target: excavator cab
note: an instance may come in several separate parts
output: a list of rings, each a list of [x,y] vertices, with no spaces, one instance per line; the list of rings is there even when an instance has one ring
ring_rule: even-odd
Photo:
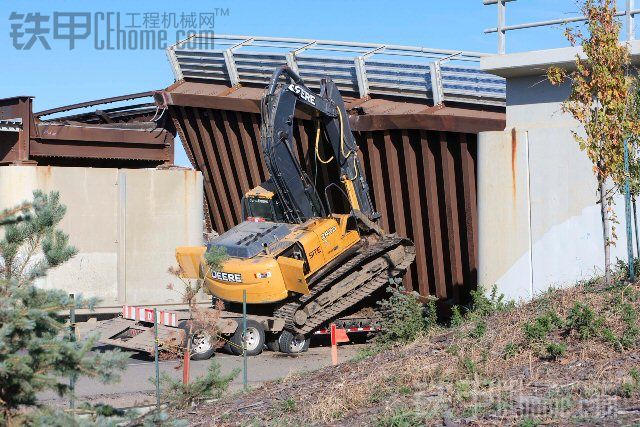
[[[242,215],[243,221],[257,221],[280,222],[286,222],[282,207],[282,203],[277,196],[274,185],[268,179],[260,185],[252,189],[245,194],[242,200]]]

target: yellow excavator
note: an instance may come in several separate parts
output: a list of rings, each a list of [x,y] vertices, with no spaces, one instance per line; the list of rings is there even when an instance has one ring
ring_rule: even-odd
[[[246,291],[246,301],[252,312],[283,320],[285,327],[272,345],[281,351],[290,353],[305,350],[304,342],[313,331],[351,309],[386,284],[401,277],[415,258],[415,248],[410,240],[383,231],[376,223],[380,216],[375,210],[369,194],[369,188],[358,156],[356,142],[349,125],[343,100],[334,82],[329,79],[322,79],[319,94],[313,93],[289,67],[283,66],[274,73],[262,102],[261,147],[270,178],[246,194],[242,201],[244,221],[211,241],[207,246],[176,248],[176,257],[186,278],[204,278],[206,291],[229,304],[242,303]],[[294,114],[297,108],[314,118],[317,124],[315,154],[319,163],[337,162],[340,178],[325,188],[324,201],[299,162],[292,145]],[[227,257],[219,270],[213,271],[206,266],[205,252],[214,246],[224,248]],[[328,191],[335,186],[350,205],[350,213],[332,213]],[[323,140],[327,140],[333,151],[332,158],[322,159],[318,149]]]

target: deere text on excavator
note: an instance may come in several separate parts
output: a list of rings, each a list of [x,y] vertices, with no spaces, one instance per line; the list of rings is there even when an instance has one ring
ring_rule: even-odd
[[[375,212],[343,100],[334,82],[329,79],[322,79],[319,94],[313,93],[289,67],[283,66],[274,73],[262,102],[261,144],[265,163],[270,175],[269,179],[245,195],[242,201],[244,222],[210,241],[207,246],[176,248],[176,257],[186,278],[204,278],[207,291],[232,306],[241,302],[246,291],[246,301],[254,312],[284,320],[284,328],[278,335],[270,338],[269,347],[290,353],[304,351],[308,345],[308,338],[313,331],[351,309],[390,281],[401,278],[415,258],[415,248],[410,240],[383,231],[376,223],[380,215]],[[324,199],[300,164],[293,147],[293,125],[296,108],[316,120],[315,154],[321,165],[336,161],[340,176],[324,189]],[[215,246],[225,248],[227,257],[219,270],[213,271],[208,267],[204,257],[205,252]],[[350,213],[334,213],[330,204],[328,190],[338,188],[350,207]],[[318,148],[324,139],[330,144],[334,155],[322,160]]]

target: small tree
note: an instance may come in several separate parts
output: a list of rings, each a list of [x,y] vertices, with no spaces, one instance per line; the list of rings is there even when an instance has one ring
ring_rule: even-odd
[[[217,334],[217,326],[223,306],[222,302],[218,300],[213,308],[204,310],[199,307],[197,303],[197,296],[204,287],[205,277],[213,270],[219,270],[222,264],[228,257],[225,248],[217,246],[212,246],[205,252],[204,257],[206,264],[206,269],[205,274],[197,279],[189,279],[185,278],[181,267],[170,267],[168,272],[177,278],[183,284],[182,289],[178,290],[170,283],[167,287],[169,290],[175,290],[181,294],[183,301],[187,304],[189,312],[189,319],[186,326],[187,340],[187,344],[185,350],[187,354],[191,354],[191,337],[196,333],[208,335],[212,340]],[[217,346],[221,344],[217,342],[213,345]]]
[[[4,230],[0,239],[0,425],[20,425],[29,417],[42,421],[55,416],[51,411],[22,411],[21,408],[37,406],[37,393],[51,389],[62,395],[71,392],[65,378],[84,375],[98,378],[106,382],[117,379],[116,373],[126,366],[127,354],[116,351],[94,354],[89,353],[98,337],[90,337],[82,345],[61,338],[66,332],[65,318],[58,313],[69,309],[73,303],[65,291],[40,289],[34,284],[34,280],[45,275],[50,268],[58,266],[73,257],[78,251],[68,243],[68,236],[56,228],[65,214],[65,207],[60,204],[57,192],[46,195],[41,192],[34,192],[34,202],[0,214],[0,226]],[[78,298],[77,303],[86,307],[96,301],[83,302]],[[49,425],[61,425],[61,421],[50,419]]]
[[[629,51],[627,46],[619,43],[620,25],[615,18],[616,8],[612,0],[585,0],[581,9],[587,18],[588,34],[568,28],[564,33],[572,45],[582,45],[585,57],[576,56],[575,65],[576,69],[568,75],[565,71],[556,67],[551,67],[547,72],[547,77],[553,85],[562,84],[568,77],[571,81],[572,91],[569,97],[562,105],[563,111],[570,113],[584,127],[584,135],[577,131],[573,131],[573,137],[592,162],[597,181],[603,233],[605,261],[605,280],[610,283],[610,246],[616,239],[615,226],[609,227],[616,222],[613,207],[613,198],[616,188],[624,181],[623,150],[623,141],[632,129],[635,133],[636,124],[627,114],[630,103],[630,91],[633,79],[627,74],[629,63]]]

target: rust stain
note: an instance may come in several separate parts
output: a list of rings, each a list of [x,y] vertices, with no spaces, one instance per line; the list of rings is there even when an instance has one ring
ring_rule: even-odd
[[[517,138],[516,129],[512,127],[511,138],[511,161],[512,183],[512,197],[514,204],[516,201],[517,190],[516,175],[516,164],[517,142]]]

